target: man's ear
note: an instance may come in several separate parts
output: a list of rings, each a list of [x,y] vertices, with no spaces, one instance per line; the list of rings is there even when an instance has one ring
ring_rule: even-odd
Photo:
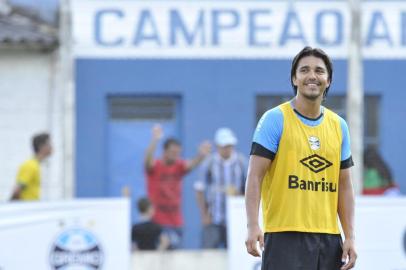
[[[293,76],[292,79],[293,85],[296,86],[297,86],[296,77],[297,76]]]

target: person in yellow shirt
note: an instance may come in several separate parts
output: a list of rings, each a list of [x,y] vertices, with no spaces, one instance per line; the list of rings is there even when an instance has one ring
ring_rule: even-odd
[[[259,121],[254,134],[247,176],[246,195],[246,207],[248,235],[245,243],[248,253],[254,256],[260,256],[257,244],[263,249],[261,270],[347,270],[354,267],[357,256],[355,249],[354,222],[354,195],[350,173],[350,169],[353,165],[348,127],[344,119],[320,104],[326,98],[332,79],[333,67],[330,59],[325,52],[317,48],[306,47],[293,58],[291,69],[291,82],[295,96],[292,100],[282,104],[266,112]],[[262,200],[263,229],[264,235],[258,223],[259,205]],[[339,217],[345,237],[343,244],[338,224]]]
[[[17,184],[13,192],[11,199],[14,200],[32,201],[40,199],[41,183],[41,172],[40,163],[45,159],[51,155],[52,151],[52,147],[50,141],[50,137],[48,133],[42,133],[35,135],[32,139],[32,144],[34,152],[34,157],[29,159],[22,164],[19,169],[17,175]]]

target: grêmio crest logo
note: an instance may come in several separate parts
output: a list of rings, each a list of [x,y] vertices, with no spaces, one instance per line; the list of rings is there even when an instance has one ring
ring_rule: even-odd
[[[50,264],[52,270],[96,270],[101,269],[103,260],[103,252],[100,244],[96,237],[90,231],[79,228],[75,228],[64,231],[58,235],[52,246],[50,254]]]
[[[316,154],[311,155],[299,161],[301,162],[301,163],[312,171],[316,173],[320,172],[333,165],[331,162],[324,158]]]

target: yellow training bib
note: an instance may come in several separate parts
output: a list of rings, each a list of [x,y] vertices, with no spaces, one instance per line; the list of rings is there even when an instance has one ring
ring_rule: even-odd
[[[283,129],[277,153],[262,182],[261,194],[264,226],[265,232],[295,231],[339,234],[337,216],[338,188],[341,154],[342,134],[339,117],[330,110],[325,109],[323,118],[320,124],[314,127],[304,124],[295,113],[289,102],[279,105],[283,115]]]
[[[41,180],[40,182],[41,175],[40,168],[40,164],[38,160],[34,158],[28,160],[22,164],[18,172],[17,177],[17,181],[23,188],[20,196],[22,200],[39,200],[40,198]]]

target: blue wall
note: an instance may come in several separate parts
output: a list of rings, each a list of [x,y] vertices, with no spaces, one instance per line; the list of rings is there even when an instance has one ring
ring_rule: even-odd
[[[290,61],[280,60],[107,60],[81,59],[76,61],[76,119],[77,123],[76,144],[76,196],[81,197],[101,197],[107,195],[107,125],[108,121],[107,108],[107,95],[132,95],[159,94],[178,95],[182,97],[181,134],[185,157],[192,157],[196,152],[197,145],[204,139],[211,139],[216,129],[221,126],[227,126],[235,130],[239,139],[238,149],[248,155],[253,131],[255,127],[256,96],[260,94],[292,94],[290,83]],[[406,117],[406,110],[402,103],[406,98],[406,77],[401,75],[401,70],[406,70],[406,63],[401,61],[365,61],[365,88],[368,93],[377,93],[382,95],[380,144],[384,157],[391,166],[395,179],[400,183],[402,190],[406,193],[406,182],[402,177],[406,172],[406,168],[403,164],[406,138],[402,135],[406,129],[403,124]],[[185,178],[184,187],[185,242],[186,248],[197,248],[200,240],[200,220],[192,185],[197,174],[193,173]],[[345,94],[347,78],[345,61],[334,61],[334,71],[333,84],[328,95]]]
[[[393,176],[401,188],[402,193],[406,195],[406,135],[406,108],[405,104],[406,96],[406,78],[405,74],[406,66],[406,61],[402,60],[386,61],[364,61],[364,84],[365,88],[368,93],[379,93],[381,97],[380,132],[380,149],[383,157],[392,170]]]

